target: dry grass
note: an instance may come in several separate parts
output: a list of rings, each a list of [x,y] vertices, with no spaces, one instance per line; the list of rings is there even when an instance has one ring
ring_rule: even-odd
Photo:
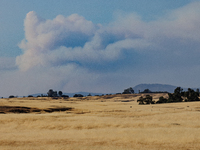
[[[169,150],[175,150],[179,149],[184,150],[196,150],[200,149],[200,102],[199,102],[164,104],[150,105],[138,105],[136,101],[141,95],[137,94],[132,95],[113,95],[98,97],[73,98],[53,100],[48,98],[29,98],[7,99],[0,99],[0,106],[17,106],[38,109],[61,108],[65,107],[75,108],[71,110],[61,111],[50,113],[44,111],[25,113],[4,112],[7,114],[0,114],[0,149],[7,150],[15,149],[24,150],[41,150],[45,149],[54,150],[65,150],[63,149],[76,150],[80,149],[86,150],[90,149],[103,150],[108,150],[112,149],[119,150],[139,149],[143,150],[147,149],[158,150],[162,149]],[[167,96],[164,94],[153,94],[154,99],[156,100],[161,96]]]

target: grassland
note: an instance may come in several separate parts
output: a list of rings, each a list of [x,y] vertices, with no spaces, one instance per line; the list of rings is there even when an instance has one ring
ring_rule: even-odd
[[[90,149],[95,150],[108,150],[112,149],[119,150],[130,150],[134,149],[141,150],[198,150],[200,149],[200,102],[180,103],[145,105],[138,105],[137,100],[141,95],[137,94],[131,95],[112,95],[97,97],[98,96],[79,98],[58,99],[44,98],[24,98],[0,99],[0,106],[4,106],[12,110],[0,109],[0,150],[7,150],[15,149],[20,150],[42,150],[46,149],[51,150],[86,150]],[[156,101],[161,96],[167,96],[167,94],[158,93],[160,94],[151,94]],[[14,108],[21,109],[26,108],[31,111],[21,111],[22,113],[13,110]],[[70,108],[64,110],[62,108]]]

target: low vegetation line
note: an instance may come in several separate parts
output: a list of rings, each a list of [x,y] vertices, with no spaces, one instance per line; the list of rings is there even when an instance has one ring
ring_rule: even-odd
[[[72,107],[63,107],[49,108],[45,109],[33,108],[29,107],[15,106],[0,106],[0,112],[1,114],[12,113],[28,113],[41,112],[45,112],[49,113],[56,112],[65,111],[69,111],[73,109]]]

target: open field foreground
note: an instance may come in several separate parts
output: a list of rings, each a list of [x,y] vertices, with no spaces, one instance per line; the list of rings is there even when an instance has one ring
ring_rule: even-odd
[[[141,150],[198,150],[200,149],[200,102],[177,103],[148,105],[138,105],[137,100],[142,95],[136,94],[130,95],[112,95],[96,97],[98,96],[80,98],[54,99],[41,97],[37,98],[24,98],[0,99],[0,150],[7,150],[15,149],[20,150],[42,150],[46,149],[51,150],[86,150],[90,149],[95,150],[108,150],[112,149],[117,150],[130,150],[134,149]],[[151,94],[156,101],[161,96],[167,96],[167,94]]]

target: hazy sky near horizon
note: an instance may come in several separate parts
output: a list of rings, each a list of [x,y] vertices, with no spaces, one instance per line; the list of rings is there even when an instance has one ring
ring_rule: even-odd
[[[117,0],[113,1],[95,0],[0,0],[0,96],[18,95],[20,96],[37,93],[45,93],[51,88],[58,91],[69,92],[77,92],[81,91],[90,92],[102,92],[106,93],[117,92],[121,92],[126,88],[142,83],[155,83],[168,84],[185,87],[200,87],[199,77],[200,73],[200,0],[153,0],[149,1],[145,0]]]

